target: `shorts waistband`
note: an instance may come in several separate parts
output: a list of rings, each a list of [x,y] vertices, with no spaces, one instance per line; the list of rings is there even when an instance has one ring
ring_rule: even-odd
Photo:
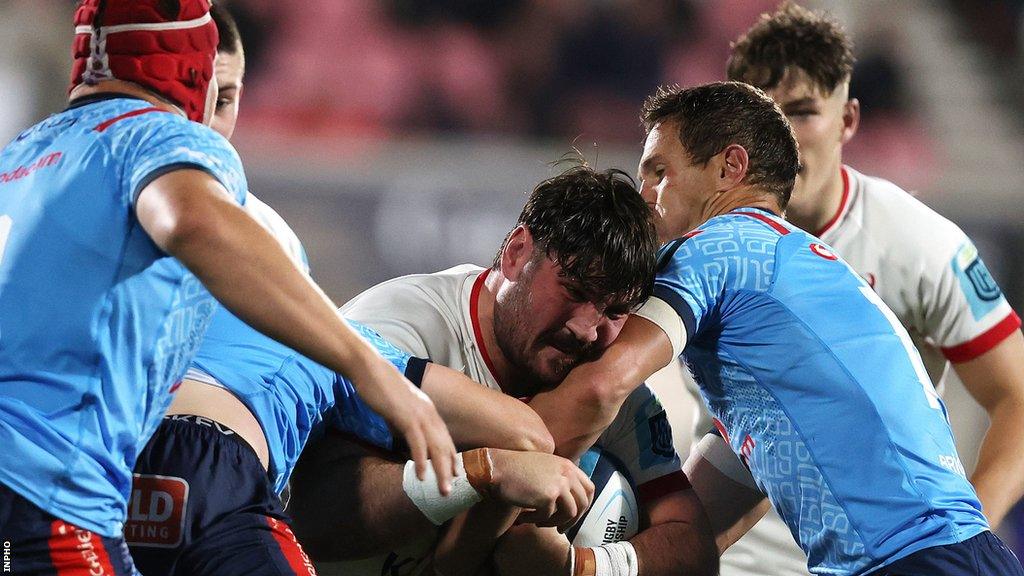
[[[239,434],[227,426],[215,420],[205,417],[192,414],[172,414],[174,415],[164,415],[163,420],[173,422],[186,422],[198,426],[206,428],[236,442],[256,455],[255,449]]]

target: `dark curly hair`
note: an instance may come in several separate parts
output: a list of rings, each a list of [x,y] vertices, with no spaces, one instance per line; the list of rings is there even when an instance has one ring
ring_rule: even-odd
[[[535,250],[553,259],[560,266],[560,274],[578,284],[588,298],[594,301],[634,308],[646,300],[652,289],[658,243],[650,208],[641,197],[632,178],[623,171],[615,169],[598,171],[580,164],[536,185],[516,222],[529,230],[535,244]],[[511,231],[493,260],[492,267],[497,270]]]
[[[851,75],[855,61],[852,42],[841,25],[826,14],[814,12],[787,1],[772,14],[762,14],[758,22],[732,44],[727,73],[729,79],[743,82],[768,90],[778,85],[788,68],[795,67],[803,70],[826,95],[830,94]]]

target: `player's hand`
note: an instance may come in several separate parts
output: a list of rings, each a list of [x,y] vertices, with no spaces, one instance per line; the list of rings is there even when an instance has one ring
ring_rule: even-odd
[[[405,440],[410,450],[418,479],[424,480],[429,458],[437,478],[440,493],[447,496],[451,489],[451,481],[456,472],[456,448],[446,426],[429,397],[405,378],[388,362],[381,360],[377,370],[371,375],[353,381],[361,398],[385,419]]]
[[[567,527],[576,522],[589,507],[595,488],[585,473],[569,460],[550,454],[492,449],[492,494],[506,503],[527,509],[518,519],[518,523],[531,523],[544,527],[550,526]]]

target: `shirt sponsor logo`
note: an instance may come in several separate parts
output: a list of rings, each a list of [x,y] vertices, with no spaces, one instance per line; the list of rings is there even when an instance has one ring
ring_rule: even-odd
[[[756,445],[755,440],[748,434],[745,438],[740,448],[740,454],[741,458],[749,470],[750,467],[750,458]]]
[[[189,488],[188,482],[181,478],[156,475],[134,474],[131,498],[129,505],[128,520],[124,527],[124,539],[129,545],[167,548],[176,547],[182,542]]]
[[[35,161],[25,165],[20,166],[8,172],[0,173],[0,184],[4,184],[21,179],[32,174],[39,169],[51,167],[59,163],[62,158],[62,152],[55,152],[39,158]]]
[[[939,455],[939,464],[944,468],[962,477],[966,478],[966,472],[959,458],[955,455]]]

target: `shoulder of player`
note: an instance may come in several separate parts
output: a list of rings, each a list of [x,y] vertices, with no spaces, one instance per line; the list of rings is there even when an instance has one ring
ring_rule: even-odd
[[[967,238],[956,224],[939,214],[908,192],[893,183],[881,178],[867,176],[851,170],[851,177],[856,178],[861,205],[858,235],[860,240],[874,244],[876,249],[886,254],[888,258],[898,258],[902,256],[917,262],[930,262],[937,259],[944,264]]]
[[[392,319],[413,323],[437,324],[439,317],[454,330],[453,320],[460,311],[459,288],[466,277],[458,274],[447,274],[440,272],[432,274],[416,274],[403,276],[386,281],[369,288],[345,304],[341,309],[344,314],[359,315],[361,310],[387,308]]]
[[[120,121],[109,129],[110,134],[133,133],[140,144],[149,141],[162,144],[176,144],[203,154],[227,157],[240,164],[240,159],[232,144],[220,134],[207,126],[187,119],[177,114],[160,111],[141,114]]]
[[[659,271],[668,268],[673,261],[679,261],[683,258],[695,256],[699,254],[712,259],[733,257],[740,253],[748,252],[745,248],[750,240],[761,242],[776,242],[791,231],[787,226],[759,211],[748,212],[732,212],[713,217],[695,229],[679,237],[664,244],[659,250],[657,267]],[[772,257],[772,250],[746,254],[751,257]],[[686,250],[684,246],[693,248]],[[711,249],[704,248],[711,245]]]

